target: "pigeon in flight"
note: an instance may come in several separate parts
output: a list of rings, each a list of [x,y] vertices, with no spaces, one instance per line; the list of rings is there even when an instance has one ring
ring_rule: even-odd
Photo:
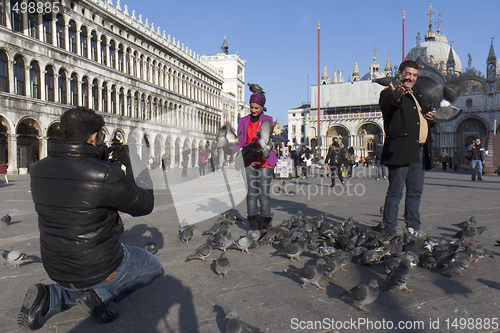
[[[29,255],[16,250],[9,251],[5,250],[1,250],[1,254],[4,259],[10,264],[14,266],[10,268],[17,268],[23,265],[36,262],[41,262],[40,258],[34,255]]]
[[[248,83],[249,88],[252,93],[266,93],[263,90],[260,86],[261,85],[256,84]]]
[[[8,214],[7,214],[1,218],[2,222],[7,226],[9,226],[9,225],[11,221],[11,216]]]
[[[373,279],[367,284],[361,284],[354,287],[348,291],[342,291],[339,296],[340,299],[346,296],[350,298],[355,301],[355,306],[360,310],[365,311],[369,311],[364,306],[371,303],[375,301],[379,294],[379,288],[377,280]]]
[[[232,127],[228,122],[219,129],[219,132],[216,139],[216,147],[218,148],[222,148],[226,154],[232,154],[232,147],[236,146],[238,144],[239,140],[238,136],[235,133]]]
[[[262,157],[265,159],[269,158],[270,153],[271,149],[270,140],[272,129],[272,123],[268,119],[264,119],[261,124],[261,128],[260,132],[255,133],[257,137],[257,141],[259,145],[262,150]]]

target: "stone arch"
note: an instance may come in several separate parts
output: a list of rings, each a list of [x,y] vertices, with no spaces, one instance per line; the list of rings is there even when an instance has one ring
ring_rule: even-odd
[[[35,162],[40,159],[41,153],[41,146],[39,142],[39,138],[43,132],[38,120],[28,116],[20,119],[16,126],[18,156],[17,167],[30,169],[31,165]]]
[[[471,144],[474,139],[478,138],[483,139],[488,133],[488,128],[486,124],[482,119],[474,117],[469,117],[462,120],[457,126],[455,131],[456,135],[455,142],[457,145],[461,145],[462,147],[466,147]]]

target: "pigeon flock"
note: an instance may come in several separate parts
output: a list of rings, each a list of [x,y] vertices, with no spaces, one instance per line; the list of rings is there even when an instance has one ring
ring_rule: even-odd
[[[291,262],[302,261],[301,256],[304,252],[317,257],[300,267],[289,267],[282,273],[298,276],[304,289],[311,284],[322,290],[321,278],[326,277],[329,283],[334,283],[336,273],[349,263],[354,263],[365,266],[382,266],[387,274],[383,280],[371,279],[348,290],[341,291],[338,297],[353,300],[353,306],[362,311],[368,311],[367,306],[375,301],[381,292],[413,291],[409,288],[412,268],[419,266],[437,272],[448,278],[458,275],[463,275],[466,269],[479,260],[493,256],[492,252],[481,245],[477,239],[486,228],[478,226],[474,216],[466,221],[453,224],[457,229],[451,241],[444,238],[428,237],[425,233],[408,228],[402,235],[389,235],[384,232],[382,223],[375,226],[364,226],[349,218],[341,223],[329,220],[325,213],[312,217],[308,217],[300,211],[276,226],[271,226],[267,231],[257,230],[250,230],[244,235],[235,238],[236,229],[233,225],[236,221],[235,217],[230,218],[225,214],[221,215],[213,226],[203,232],[207,237],[206,241],[191,254],[186,257],[186,262],[197,258],[205,262],[215,248],[221,250],[220,257],[215,260],[215,271],[220,278],[229,277],[230,263],[227,253],[229,248],[242,250],[243,255],[262,246],[273,246],[277,250],[271,255],[286,258]],[[230,320],[227,326],[227,332],[239,332],[243,324],[235,311],[229,311],[227,316]],[[258,329],[253,328],[247,332],[262,332]],[[181,235],[182,242],[187,238]],[[191,228],[189,239],[193,236]]]

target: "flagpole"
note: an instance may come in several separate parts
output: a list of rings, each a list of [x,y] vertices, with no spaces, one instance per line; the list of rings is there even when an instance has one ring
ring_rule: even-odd
[[[403,27],[402,44],[402,61],[405,61],[405,12],[403,9],[403,22],[402,20]]]
[[[318,130],[317,134],[318,142],[318,154],[317,158],[321,156],[321,142],[320,121],[320,80],[321,76],[320,71],[320,21],[318,21]]]

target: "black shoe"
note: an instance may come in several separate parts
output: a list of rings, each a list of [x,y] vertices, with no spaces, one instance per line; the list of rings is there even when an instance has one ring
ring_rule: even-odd
[[[483,181],[483,179],[482,178],[478,178],[478,181]]]
[[[249,225],[251,230],[257,230],[261,229],[259,227],[260,216],[258,215],[249,215],[248,217],[247,215],[247,219],[249,223]]]
[[[42,284],[35,284],[28,288],[24,296],[23,304],[17,318],[17,323],[23,327],[32,330],[40,329],[46,321],[42,317],[48,312],[50,303],[49,288]]]
[[[107,310],[106,306],[99,297],[93,289],[90,289],[81,293],[77,296],[76,303],[89,313],[94,320],[100,323],[106,324],[111,322],[118,317],[118,313],[113,312]]]

